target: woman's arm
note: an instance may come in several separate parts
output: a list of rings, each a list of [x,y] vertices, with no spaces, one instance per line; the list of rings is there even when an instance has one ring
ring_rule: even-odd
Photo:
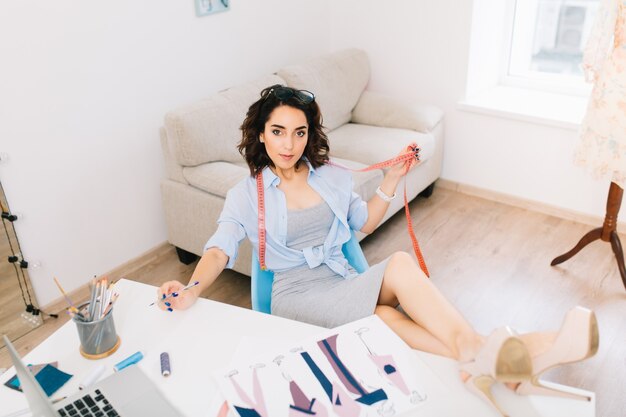
[[[195,295],[199,296],[204,290],[210,287],[222,271],[224,270],[229,258],[222,250],[216,247],[212,247],[205,252],[198,263],[190,279],[190,283],[197,281],[201,284],[189,290],[194,290]]]
[[[190,283],[199,282],[199,284],[185,291],[181,291],[184,285],[177,281],[167,281],[158,290],[159,300],[169,294],[175,293],[177,294],[158,304],[160,308],[169,310],[178,309],[185,309],[191,306],[203,291],[209,287],[226,267],[231,267],[237,257],[238,249],[241,242],[247,235],[242,220],[249,217],[249,206],[245,204],[248,200],[246,185],[246,179],[228,191],[222,211],[218,219],[217,229],[206,243],[204,249],[204,253],[197,265],[190,279]]]
[[[166,301],[171,305],[167,305],[163,302],[158,303],[159,307],[164,310],[185,309],[193,305],[202,292],[210,286],[224,269],[229,259],[229,257],[220,249],[216,247],[212,247],[204,253],[194,271],[189,282],[192,283],[198,280],[199,284],[185,291],[181,291],[184,285],[178,281],[169,281],[162,284],[158,291],[158,298],[161,299],[165,295],[173,293],[178,293],[178,295],[170,298]]]
[[[391,198],[395,194],[397,186],[403,176],[412,168],[417,165],[417,158],[412,160],[399,163],[393,166],[387,171],[381,184],[380,189],[384,195]],[[360,231],[364,233],[368,234],[374,231],[384,216],[389,206],[390,201],[386,201],[377,194],[369,200],[367,204],[368,212],[368,217],[366,222]],[[405,154],[413,151],[408,147],[398,154],[400,155]],[[406,165],[410,163],[408,171]]]

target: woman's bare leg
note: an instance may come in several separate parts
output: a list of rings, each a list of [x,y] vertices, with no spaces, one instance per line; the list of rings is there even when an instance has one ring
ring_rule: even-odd
[[[404,342],[408,344],[411,348],[447,357],[453,357],[452,352],[438,339],[429,332],[421,327],[399,311],[392,307],[385,305],[378,305],[375,310],[375,314],[379,316]]]
[[[418,327],[427,332],[440,341],[447,350],[446,355],[458,360],[467,360],[472,359],[483,344],[483,339],[448,301],[424,274],[410,255],[405,252],[396,252],[390,258],[386,267],[379,297],[378,304],[394,307],[399,303],[410,318]],[[415,330],[402,322],[398,329],[398,334],[404,339],[409,338],[408,334],[403,336],[404,332]]]

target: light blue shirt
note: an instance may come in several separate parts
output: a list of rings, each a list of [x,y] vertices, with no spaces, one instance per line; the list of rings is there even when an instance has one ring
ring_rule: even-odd
[[[335,215],[328,236],[322,245],[297,250],[286,247],[287,229],[287,207],[284,193],[278,187],[281,179],[267,166],[262,172],[265,192],[266,234],[266,264],[269,270],[282,271],[306,264],[312,268],[324,263],[334,271],[345,278],[349,276],[348,263],[341,250],[343,244],[350,239],[350,229],[361,230],[368,218],[367,204],[353,190],[353,183],[351,171],[331,165],[324,165],[315,169],[306,161],[309,168],[308,183],[327,203]],[[258,253],[258,209],[256,178],[248,176],[228,191],[224,207],[218,220],[218,228],[205,245],[204,250],[214,247],[220,248],[229,258],[226,268],[230,268],[234,265],[241,241],[247,236],[252,244],[254,251]]]

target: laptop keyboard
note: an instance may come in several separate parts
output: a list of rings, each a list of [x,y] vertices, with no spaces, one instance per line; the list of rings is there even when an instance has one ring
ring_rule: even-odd
[[[57,410],[62,417],[115,417],[119,415],[113,408],[109,402],[104,396],[101,391],[97,389],[94,396],[88,394],[61,409]]]

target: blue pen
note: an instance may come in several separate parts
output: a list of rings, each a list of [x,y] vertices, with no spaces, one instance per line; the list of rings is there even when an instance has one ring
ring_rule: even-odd
[[[139,351],[118,363],[114,365],[114,371],[116,372],[121,370],[133,364],[135,364],[141,360],[142,360],[144,356],[143,356],[142,352]]]
[[[157,303],[157,302],[161,302],[169,298],[173,297],[178,296],[178,292],[185,291],[197,285],[199,285],[199,281],[195,281],[195,282],[189,284],[177,292],[174,292],[165,296],[162,298],[148,305],[149,306],[151,306]]]

